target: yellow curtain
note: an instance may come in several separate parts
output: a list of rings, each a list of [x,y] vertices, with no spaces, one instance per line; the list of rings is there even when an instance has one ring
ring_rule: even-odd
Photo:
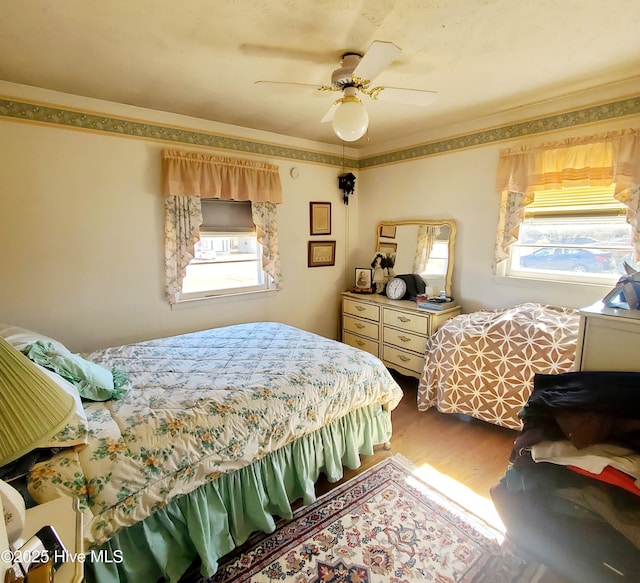
[[[511,245],[517,240],[520,225],[524,219],[524,208],[534,200],[535,192],[572,187],[593,187],[614,186],[614,197],[627,206],[627,220],[632,226],[636,243],[639,239],[638,211],[640,182],[640,130],[630,129],[616,132],[570,139],[541,145],[533,148],[525,147],[503,150],[500,154],[498,165],[496,187],[501,197],[500,214],[495,256],[496,265],[509,257]],[[640,252],[636,245],[636,255]]]
[[[164,196],[197,196],[201,198],[231,199],[240,201],[267,202],[278,204],[282,202],[282,191],[278,167],[272,164],[169,150],[163,150],[162,155],[162,186]]]

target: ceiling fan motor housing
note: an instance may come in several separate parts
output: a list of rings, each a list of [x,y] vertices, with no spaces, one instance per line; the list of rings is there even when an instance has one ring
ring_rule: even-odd
[[[334,88],[341,89],[349,86],[353,86],[352,75],[353,72],[363,56],[357,53],[345,53],[342,57],[342,67],[339,68],[333,71],[331,81]]]

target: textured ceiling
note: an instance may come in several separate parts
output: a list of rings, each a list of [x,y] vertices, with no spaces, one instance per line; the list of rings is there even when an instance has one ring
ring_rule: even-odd
[[[337,95],[302,87],[255,85],[257,79],[327,85],[344,52],[365,52],[373,40],[392,41],[402,49],[402,56],[375,79],[375,84],[438,91],[438,101],[426,108],[363,99],[370,115],[369,134],[350,146],[383,146],[385,142],[632,78],[640,72],[640,1],[634,0],[373,0],[61,0],[0,0],[0,79],[8,81],[335,144],[340,143],[329,125],[319,122]]]

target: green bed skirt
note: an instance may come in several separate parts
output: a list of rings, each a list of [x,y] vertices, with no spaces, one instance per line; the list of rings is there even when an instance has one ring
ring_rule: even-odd
[[[343,477],[343,466],[353,469],[360,467],[360,454],[372,455],[374,446],[390,440],[392,431],[390,413],[377,404],[355,411],[241,469],[222,476],[186,495],[173,500],[140,523],[120,530],[107,542],[94,548],[85,565],[86,582],[153,583],[164,577],[169,583],[177,582],[197,557],[201,560],[201,575],[210,576],[216,572],[220,558],[244,542],[255,531],[272,532],[275,528],[275,517],[292,518],[291,503],[301,498],[306,505],[315,500],[315,483],[322,471],[332,483]]]

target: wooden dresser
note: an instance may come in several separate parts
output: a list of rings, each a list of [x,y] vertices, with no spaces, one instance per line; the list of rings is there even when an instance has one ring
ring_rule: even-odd
[[[392,300],[383,295],[375,294],[368,295],[346,292],[342,293],[342,341],[351,346],[367,351],[381,359],[386,366],[406,375],[420,378],[424,367],[424,356],[427,338],[433,334],[443,322],[461,313],[460,306],[438,312],[430,312],[417,308],[415,302],[406,300]]]
[[[587,371],[603,371],[640,372],[640,311],[604,307],[601,301],[580,311],[580,323],[576,355],[576,370]]]

